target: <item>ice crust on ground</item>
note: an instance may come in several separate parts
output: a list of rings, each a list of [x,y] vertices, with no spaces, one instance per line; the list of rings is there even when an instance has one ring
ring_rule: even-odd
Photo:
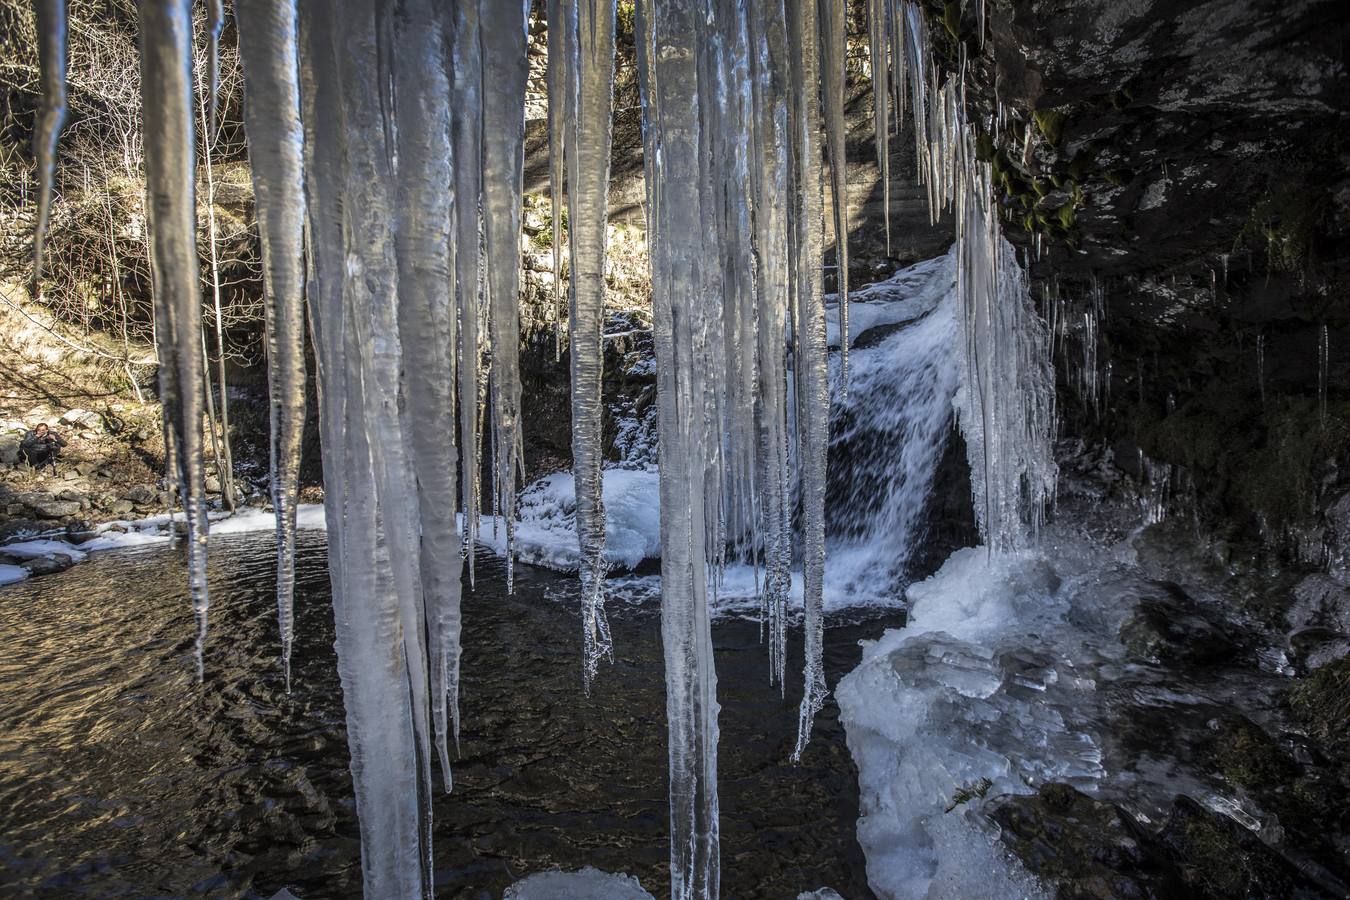
[[[652,900],[653,896],[643,888],[635,877],[623,873],[615,874],[603,872],[592,867],[587,867],[575,872],[554,871],[535,874],[513,884],[505,890],[503,900]]]
[[[19,582],[24,580],[29,577],[28,571],[22,567],[5,564],[0,565],[0,585],[5,585]]]
[[[1284,688],[1279,676],[1232,669],[1174,671],[1142,664],[1131,657],[1119,638],[1123,623],[1164,584],[1180,581],[1198,609],[1222,610],[1217,594],[1160,527],[1117,530],[1124,538],[1090,538],[1087,523],[1104,517],[1100,498],[1083,507],[1061,507],[1059,520],[1045,529],[1039,548],[991,555],[984,546],[959,550],[931,577],[908,588],[909,623],[864,644],[862,662],[835,689],[850,749],[859,769],[860,811],[857,836],[866,856],[869,883],[879,895],[896,898],[1040,896],[1035,883],[1004,850],[980,810],[986,796],[1033,793],[1046,782],[1062,782],[1109,801],[1122,803],[1145,821],[1165,821],[1176,795],[1185,794],[1257,831],[1269,824],[1269,815],[1189,759],[1186,728],[1207,734],[1212,720],[1235,708],[1263,708]],[[1128,725],[1148,709],[1163,717],[1173,735],[1166,746],[1140,746]],[[980,796],[959,804],[958,791],[980,787],[988,779]]]

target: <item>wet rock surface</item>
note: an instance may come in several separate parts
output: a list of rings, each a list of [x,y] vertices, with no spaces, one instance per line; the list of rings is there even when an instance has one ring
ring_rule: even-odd
[[[1119,634],[1121,641],[1132,655],[1141,661],[1152,663],[1214,663],[1232,659],[1239,648],[1214,615],[1203,610],[1178,585],[1167,582],[1144,583],[1139,587],[1137,607],[1122,625]]]

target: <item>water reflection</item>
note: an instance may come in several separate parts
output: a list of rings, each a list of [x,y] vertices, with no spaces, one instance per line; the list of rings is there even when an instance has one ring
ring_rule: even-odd
[[[161,548],[103,555],[59,574],[0,589],[0,891],[11,896],[196,895],[265,898],[284,885],[306,898],[359,894],[359,838],[351,792],[341,693],[335,667],[323,534],[301,532],[293,693],[287,696],[277,657],[271,542],[263,535],[213,540],[211,559],[212,618],[205,685],[194,685],[191,617],[177,551]],[[658,622],[653,608],[625,608],[613,617],[616,657],[588,701],[581,695],[578,631],[572,580],[530,568],[518,574],[516,595],[504,595],[497,561],[483,558],[476,593],[466,593],[462,699],[463,729],[454,795],[436,797],[434,815],[438,897],[497,896],[512,879],[552,866],[590,866],[635,874],[656,897],[668,892],[664,702]],[[728,897],[794,897],[798,891],[829,884],[847,897],[869,897],[853,829],[857,815],[857,781],[833,704],[828,706],[802,766],[788,766],[799,695],[780,696],[766,684],[767,658],[754,623],[730,621],[715,627],[722,731],[723,894]],[[878,634],[884,623],[875,620],[833,628],[827,653],[832,683],[857,660],[856,638]]]

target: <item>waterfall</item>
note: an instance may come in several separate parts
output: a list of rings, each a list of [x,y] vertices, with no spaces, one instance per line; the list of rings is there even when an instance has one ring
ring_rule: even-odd
[[[952,425],[954,397],[960,377],[955,251],[904,269],[891,278],[853,292],[850,342],[855,342],[849,395],[834,398],[832,417],[827,593],[832,606],[893,602],[908,581],[910,563],[925,533],[924,513]],[[838,342],[838,329],[832,330],[832,343]]]

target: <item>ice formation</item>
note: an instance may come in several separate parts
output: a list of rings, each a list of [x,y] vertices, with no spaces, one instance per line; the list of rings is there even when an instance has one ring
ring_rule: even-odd
[[[643,889],[635,877],[624,874],[610,874],[591,867],[587,867],[575,872],[554,871],[534,874],[511,885],[504,894],[504,900],[603,900],[651,900],[652,895]]]
[[[1034,537],[1054,496],[1057,473],[1051,446],[1054,429],[1054,381],[1047,329],[1034,308],[1025,274],[1010,244],[1002,237],[990,163],[978,160],[975,130],[967,123],[963,72],[956,72],[939,85],[939,73],[930,53],[922,8],[908,0],[893,4],[889,23],[902,50],[893,54],[896,81],[908,84],[921,180],[926,184],[934,222],[942,209],[952,208],[956,221],[957,280],[965,366],[957,408],[971,466],[977,523],[990,550],[1010,550],[1024,546]],[[982,34],[984,15],[982,4],[977,15]],[[874,58],[873,69],[886,62]]]
[[[305,216],[296,11],[294,5],[263,0],[236,0],[240,50],[245,70],[245,112],[263,263],[271,425],[271,492],[277,523],[278,556],[277,597],[283,663],[289,683],[293,622],[295,523],[302,436],[305,416],[304,301],[304,226]]]
[[[137,6],[142,40],[141,69],[147,198],[153,224],[150,232],[156,340],[159,362],[160,397],[165,417],[165,435],[171,471],[176,477],[186,519],[189,586],[197,627],[196,658],[200,678],[209,602],[205,572],[207,527],[201,416],[204,365],[196,243],[191,0],[145,1]]]
[[[39,41],[39,62],[42,87],[42,103],[38,124],[34,131],[34,150],[39,181],[39,189],[34,237],[34,285],[38,285],[41,279],[45,236],[49,221],[55,174],[57,141],[67,113],[67,88],[66,84],[67,40],[66,0],[40,0],[35,3]]]
[[[528,0],[466,0],[448,7],[429,0],[292,0],[264,10],[253,0],[241,32],[253,167],[266,256],[282,645],[289,643],[288,577],[296,416],[302,405],[298,297],[300,252],[316,357],[334,612],[368,895],[386,897],[431,894],[431,757],[450,785],[448,739],[457,732],[460,564],[480,536],[484,506],[509,563],[515,556],[520,435],[518,304]],[[825,147],[829,151],[840,288],[836,311],[840,396],[848,392],[847,222],[843,134],[844,8],[810,0],[647,0],[636,7],[658,391],[662,617],[670,740],[672,897],[718,895],[717,696],[708,618],[730,562],[755,570],[770,640],[770,678],[786,680],[786,602],[799,564],[805,638],[804,686],[794,758],[800,757],[826,693],[822,662],[829,379],[823,267]],[[956,319],[966,340],[960,413],[976,474],[981,527],[991,548],[1015,548],[1053,491],[1044,340],[1013,253],[999,235],[987,165],[976,162],[957,77],[939,87],[917,5],[873,3],[872,49],[891,61],[873,59],[883,108],[908,85],[932,207],[957,210]],[[575,446],[574,499],[583,586],[587,679],[607,646],[601,600],[606,528],[598,435],[605,208],[612,95],[614,8],[601,0],[549,2],[551,178],[557,218],[567,180]],[[147,170],[165,429],[188,520],[190,581],[201,641],[206,632],[206,513],[200,441],[201,352],[194,230],[190,4],[185,0],[140,0]],[[60,4],[42,4],[47,111],[59,108]],[[60,117],[46,116],[39,137],[50,147]],[[934,310],[924,327],[941,332],[944,315]]]
[[[572,443],[577,533],[581,554],[580,569],[583,641],[583,682],[587,690],[602,657],[612,659],[611,639],[604,611],[605,547],[605,509],[602,491],[602,395],[606,241],[613,99],[615,8],[604,0],[561,0],[554,25],[561,33],[562,96],[555,94],[550,105],[563,107],[562,152],[566,165],[569,222],[570,300],[569,320],[572,410]]]

